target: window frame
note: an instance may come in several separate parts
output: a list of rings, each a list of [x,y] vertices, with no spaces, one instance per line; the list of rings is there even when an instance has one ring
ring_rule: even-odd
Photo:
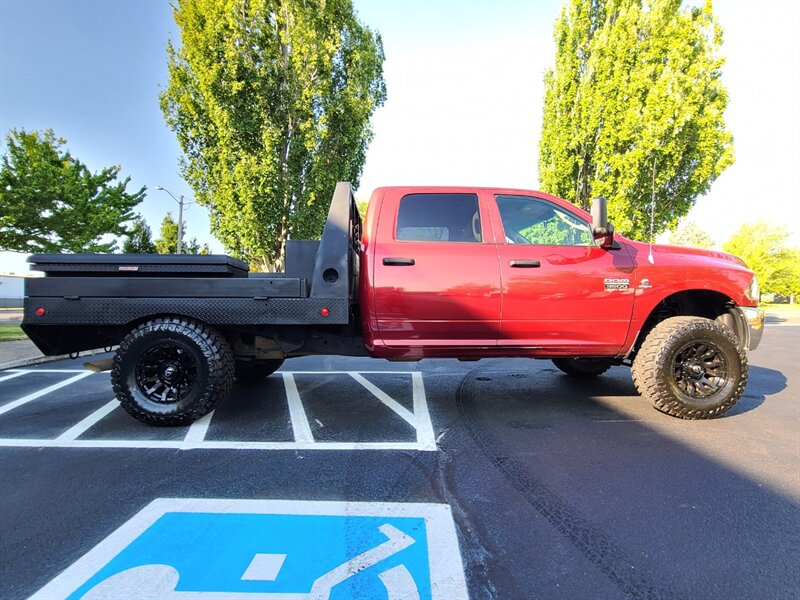
[[[585,219],[582,215],[549,199],[527,194],[495,192],[493,195],[494,205],[498,219],[498,223],[500,228],[500,236],[497,243],[510,246],[529,247],[557,247],[588,248],[597,247],[597,242],[592,235],[592,230],[591,223]],[[584,244],[547,244],[528,242],[524,243],[518,242],[509,242],[503,217],[498,200],[501,197],[509,197],[540,202],[550,206],[553,211],[559,211],[569,217],[571,217],[586,227],[588,238],[588,243]]]
[[[483,204],[479,190],[473,191],[413,191],[405,193],[399,196],[394,213],[394,221],[392,227],[392,241],[395,243],[405,243],[418,244],[422,243],[443,244],[461,244],[478,245],[490,243],[491,231],[487,229],[487,222],[491,225],[491,220],[485,218],[486,214],[483,208]],[[478,214],[481,236],[481,240],[428,240],[402,239],[398,237],[398,232],[400,221],[400,213],[402,205],[404,199],[411,196],[469,196],[475,199]]]

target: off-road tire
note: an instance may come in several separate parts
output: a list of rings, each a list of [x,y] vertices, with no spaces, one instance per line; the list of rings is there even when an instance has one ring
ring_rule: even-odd
[[[720,416],[734,406],[744,392],[748,377],[747,357],[735,334],[721,323],[699,317],[680,316],[667,319],[655,326],[647,336],[633,362],[632,371],[633,382],[642,396],[651,402],[656,409],[667,414],[684,419],[707,419]],[[695,394],[687,393],[682,387],[688,379],[688,385],[702,386],[704,381],[711,381],[710,390],[706,392],[695,390]],[[703,371],[694,384],[686,373],[696,368]],[[714,355],[705,361],[693,357],[700,353]],[[720,378],[712,374],[724,372]],[[706,353],[701,349],[705,346],[709,349]]]
[[[226,398],[231,388],[234,372],[234,361],[230,345],[220,333],[207,325],[187,319],[175,317],[154,319],[137,327],[124,338],[115,354],[111,376],[114,391],[124,410],[138,420],[151,425],[174,426],[191,423],[213,410],[218,403]],[[170,386],[160,381],[168,362],[175,363],[179,373],[176,387],[172,387],[174,399],[154,400],[154,392],[147,393],[149,385],[162,385],[159,391]],[[175,357],[166,360],[163,355]],[[186,375],[179,374],[182,368]]]
[[[245,382],[260,382],[279,369],[284,364],[284,359],[272,359],[255,362],[239,361],[235,361],[235,377],[239,380]]]
[[[591,378],[596,377],[606,372],[612,366],[609,360],[601,358],[557,358],[552,360],[554,365],[569,376],[581,378]]]

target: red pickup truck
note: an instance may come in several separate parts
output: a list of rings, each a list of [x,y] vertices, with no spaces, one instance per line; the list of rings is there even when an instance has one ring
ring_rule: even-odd
[[[108,362],[116,395],[130,415],[151,424],[173,425],[191,422],[212,410],[229,392],[233,377],[251,380],[266,377],[290,357],[313,354],[355,355],[406,361],[440,356],[471,360],[487,357],[547,358],[568,375],[586,378],[601,375],[613,365],[631,365],[635,387],[659,410],[684,419],[702,419],[722,415],[742,396],[747,380],[746,350],[756,348],[763,332],[764,312],[758,309],[758,285],[754,275],[739,258],[722,252],[639,243],[615,234],[607,220],[605,198],[595,199],[591,215],[566,201],[543,193],[515,189],[448,187],[390,187],[375,189],[363,224],[347,183],[337,185],[321,241],[287,241],[285,273],[249,273],[245,264],[225,256],[137,255],[34,255],[28,260],[47,275],[27,282],[23,329],[47,355],[120,344],[113,360]]]

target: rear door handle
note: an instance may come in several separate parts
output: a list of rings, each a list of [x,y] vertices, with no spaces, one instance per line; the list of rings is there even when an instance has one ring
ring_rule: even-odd
[[[537,268],[541,266],[540,261],[536,260],[510,260],[510,266],[516,268]]]
[[[384,258],[382,262],[386,266],[411,266],[415,265],[415,259],[411,258],[406,258],[394,257],[392,258]]]

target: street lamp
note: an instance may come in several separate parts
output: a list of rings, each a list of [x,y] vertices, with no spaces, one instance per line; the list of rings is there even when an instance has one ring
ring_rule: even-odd
[[[179,205],[178,227],[177,244],[177,254],[182,254],[183,220],[184,198],[183,194],[177,197],[167,189],[159,185],[158,185],[153,188],[158,191],[163,191],[169,194]],[[186,203],[188,208],[189,203]]]

